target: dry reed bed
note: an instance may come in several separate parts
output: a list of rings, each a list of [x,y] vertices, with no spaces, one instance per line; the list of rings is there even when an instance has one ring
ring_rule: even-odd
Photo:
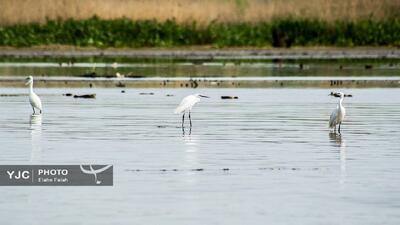
[[[398,17],[400,10],[400,0],[394,0],[278,0],[157,0],[0,0],[0,24],[4,25],[37,22],[43,23],[48,19],[63,19],[72,18],[77,20],[89,18],[96,15],[103,19],[112,19],[124,17],[134,20],[141,20],[154,19],[161,21],[173,18],[179,23],[184,23],[190,21],[195,21],[199,24],[208,24],[213,21],[226,22],[253,22],[268,21],[272,19],[291,16],[298,18],[311,18],[325,21],[346,20],[355,20],[368,17],[379,19]]]

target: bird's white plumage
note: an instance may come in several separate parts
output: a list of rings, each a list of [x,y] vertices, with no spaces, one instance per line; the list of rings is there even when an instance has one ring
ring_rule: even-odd
[[[346,114],[346,111],[343,105],[342,104],[343,98],[344,100],[344,94],[342,93],[337,93],[340,95],[340,99],[338,103],[337,108],[333,110],[330,116],[329,124],[329,128],[333,128],[337,125],[343,122],[344,118]]]
[[[36,94],[33,92],[31,92],[29,96],[29,99],[31,106],[41,111],[42,111],[42,104],[40,99],[37,94]]]
[[[187,111],[191,111],[193,106],[200,101],[200,97],[199,94],[192,94],[194,95],[190,95],[184,98],[179,105],[175,110],[175,114],[182,113]]]
[[[40,99],[38,95],[33,92],[33,77],[31,76],[30,75],[27,79],[27,85],[30,85],[29,92],[29,101],[32,107],[32,108],[37,109],[40,111],[41,114],[42,110],[42,104]]]
[[[329,124],[329,128],[333,128],[335,126],[336,122],[337,112],[338,110],[336,109],[334,110],[333,110],[330,116]]]

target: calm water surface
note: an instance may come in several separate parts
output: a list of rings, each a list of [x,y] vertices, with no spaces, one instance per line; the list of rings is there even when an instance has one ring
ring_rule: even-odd
[[[400,89],[345,89],[344,92],[353,94],[354,98],[346,98],[344,102],[348,115],[342,127],[342,136],[330,134],[327,125],[330,113],[336,106],[338,99],[327,96],[331,90],[319,89],[128,89],[122,94],[120,89],[35,89],[43,100],[44,112],[42,123],[30,120],[31,109],[26,96],[0,97],[0,164],[114,164],[114,187],[1,187],[0,210],[0,224],[7,224],[361,224],[400,224]],[[181,117],[173,114],[173,110],[184,96],[196,92],[211,96],[195,106],[193,114],[193,128],[190,135],[188,127],[183,135],[180,127]],[[75,99],[60,95],[68,92],[79,94],[96,93],[97,99]],[[27,89],[0,89],[0,93],[26,93]],[[220,95],[238,95],[239,100],[221,100]],[[140,95],[143,91],[155,95]]]
[[[355,77],[360,76],[398,76],[400,72],[400,59],[394,59],[324,59],[256,59],[240,60],[228,59],[224,60],[220,59],[176,60],[171,59],[167,60],[116,58],[46,58],[14,58],[0,57],[0,77],[9,76],[21,76],[25,77],[28,73],[37,76],[79,76],[91,74],[96,74],[96,76],[116,76],[117,73],[130,77],[241,77],[258,76],[262,77],[299,76],[346,77],[351,76]]]

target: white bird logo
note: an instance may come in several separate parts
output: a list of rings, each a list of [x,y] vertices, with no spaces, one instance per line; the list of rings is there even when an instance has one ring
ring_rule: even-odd
[[[111,167],[113,165],[108,165],[102,168],[95,170],[93,169],[92,165],[89,165],[90,170],[86,170],[83,166],[84,165],[80,165],[80,168],[82,172],[86,174],[90,174],[94,175],[96,185],[97,184],[101,184],[101,181],[97,179],[97,174],[105,171]]]

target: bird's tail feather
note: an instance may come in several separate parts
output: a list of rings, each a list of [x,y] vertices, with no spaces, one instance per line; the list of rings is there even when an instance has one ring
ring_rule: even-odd
[[[182,111],[181,107],[177,107],[174,111],[175,115],[176,114],[182,113]]]
[[[331,120],[329,122],[329,128],[333,128],[334,126],[334,122],[335,121]]]

